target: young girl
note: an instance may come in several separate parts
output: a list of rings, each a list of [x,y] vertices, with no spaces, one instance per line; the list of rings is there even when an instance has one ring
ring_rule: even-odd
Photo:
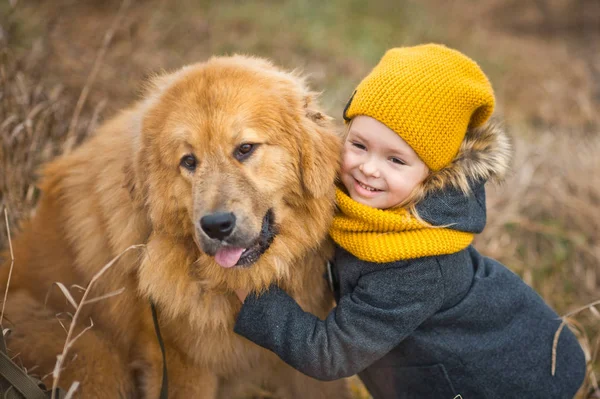
[[[474,234],[482,232],[486,216],[484,184],[488,179],[500,180],[508,169],[510,145],[502,131],[487,122],[494,108],[493,87],[475,62],[455,50],[433,44],[389,50],[370,74],[359,84],[343,114],[350,124],[344,147],[341,181],[337,194],[338,210],[329,233],[337,245],[332,273],[339,283],[335,288],[338,304],[324,321],[302,310],[290,296],[276,286],[261,295],[238,293],[244,303],[235,325],[235,332],[272,351],[299,371],[318,379],[330,380],[358,374],[375,399],[388,398],[476,398],[572,398],[582,383],[587,369],[584,355],[574,335],[566,328],[561,331],[556,349],[555,371],[553,376],[553,339],[562,321],[523,280],[495,260],[482,256],[470,245]]]

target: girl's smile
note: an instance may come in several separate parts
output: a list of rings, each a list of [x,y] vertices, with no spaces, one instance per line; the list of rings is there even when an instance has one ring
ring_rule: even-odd
[[[398,205],[408,198],[415,187],[423,181],[429,172],[428,168],[409,145],[396,133],[382,123],[371,117],[360,115],[353,118],[344,147],[343,161],[341,173],[341,179],[351,198],[362,204],[381,209],[386,209]]]
[[[375,196],[380,192],[382,192],[383,191],[368,185],[367,185],[356,179],[354,179],[355,185],[355,189],[358,194],[362,196],[369,197],[371,198]]]

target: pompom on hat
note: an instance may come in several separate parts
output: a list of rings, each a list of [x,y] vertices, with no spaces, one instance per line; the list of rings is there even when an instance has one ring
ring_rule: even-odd
[[[483,125],[493,113],[495,101],[492,87],[487,77],[475,62],[460,52],[438,44],[427,44],[411,47],[395,48],[388,50],[377,65],[359,84],[344,110],[344,120],[349,121],[357,115],[369,116],[383,123],[395,132],[409,144],[428,167],[434,171],[440,170],[450,163],[457,154],[467,129]]]

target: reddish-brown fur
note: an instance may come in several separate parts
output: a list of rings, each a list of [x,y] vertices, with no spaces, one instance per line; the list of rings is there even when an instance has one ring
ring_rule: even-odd
[[[238,381],[267,386],[285,398],[349,398],[344,381],[324,383],[309,378],[291,369],[269,352],[234,334],[232,328],[240,306],[233,289],[262,290],[277,281],[307,310],[323,317],[333,304],[322,273],[329,250],[325,241],[333,210],[333,186],[341,143],[301,79],[260,59],[238,56],[211,59],[153,79],[143,100],[108,121],[83,146],[47,165],[40,187],[43,193],[35,215],[14,240],[15,264],[6,306],[5,325],[13,330],[8,346],[26,367],[41,376],[50,373],[67,337],[55,315],[73,310],[52,282],[85,286],[97,271],[132,244],[146,244],[143,248],[130,251],[99,280],[92,297],[125,287],[123,294],[86,306],[81,328],[92,318],[95,326],[76,342],[60,380],[65,388],[77,379],[84,398],[158,397],[162,373],[162,361],[150,314],[150,299],[156,302],[168,359],[170,398],[216,398],[221,380],[221,397],[233,397]],[[258,235],[265,212],[273,208],[279,233],[270,247],[252,267],[225,269],[200,250],[202,238],[197,227],[201,215],[223,209],[237,213],[246,236]],[[260,144],[250,158],[241,163],[232,156],[236,147],[245,141]],[[199,159],[197,169],[192,173],[179,166],[181,157],[191,152]],[[6,263],[0,277],[4,288],[8,272]],[[51,386],[51,375],[44,380]]]

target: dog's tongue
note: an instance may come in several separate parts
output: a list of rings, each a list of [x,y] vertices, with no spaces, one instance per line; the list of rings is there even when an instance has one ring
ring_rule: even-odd
[[[238,261],[241,255],[245,249],[244,248],[228,247],[223,247],[216,252],[215,257],[215,261],[221,266],[226,268],[230,268],[234,266]]]

